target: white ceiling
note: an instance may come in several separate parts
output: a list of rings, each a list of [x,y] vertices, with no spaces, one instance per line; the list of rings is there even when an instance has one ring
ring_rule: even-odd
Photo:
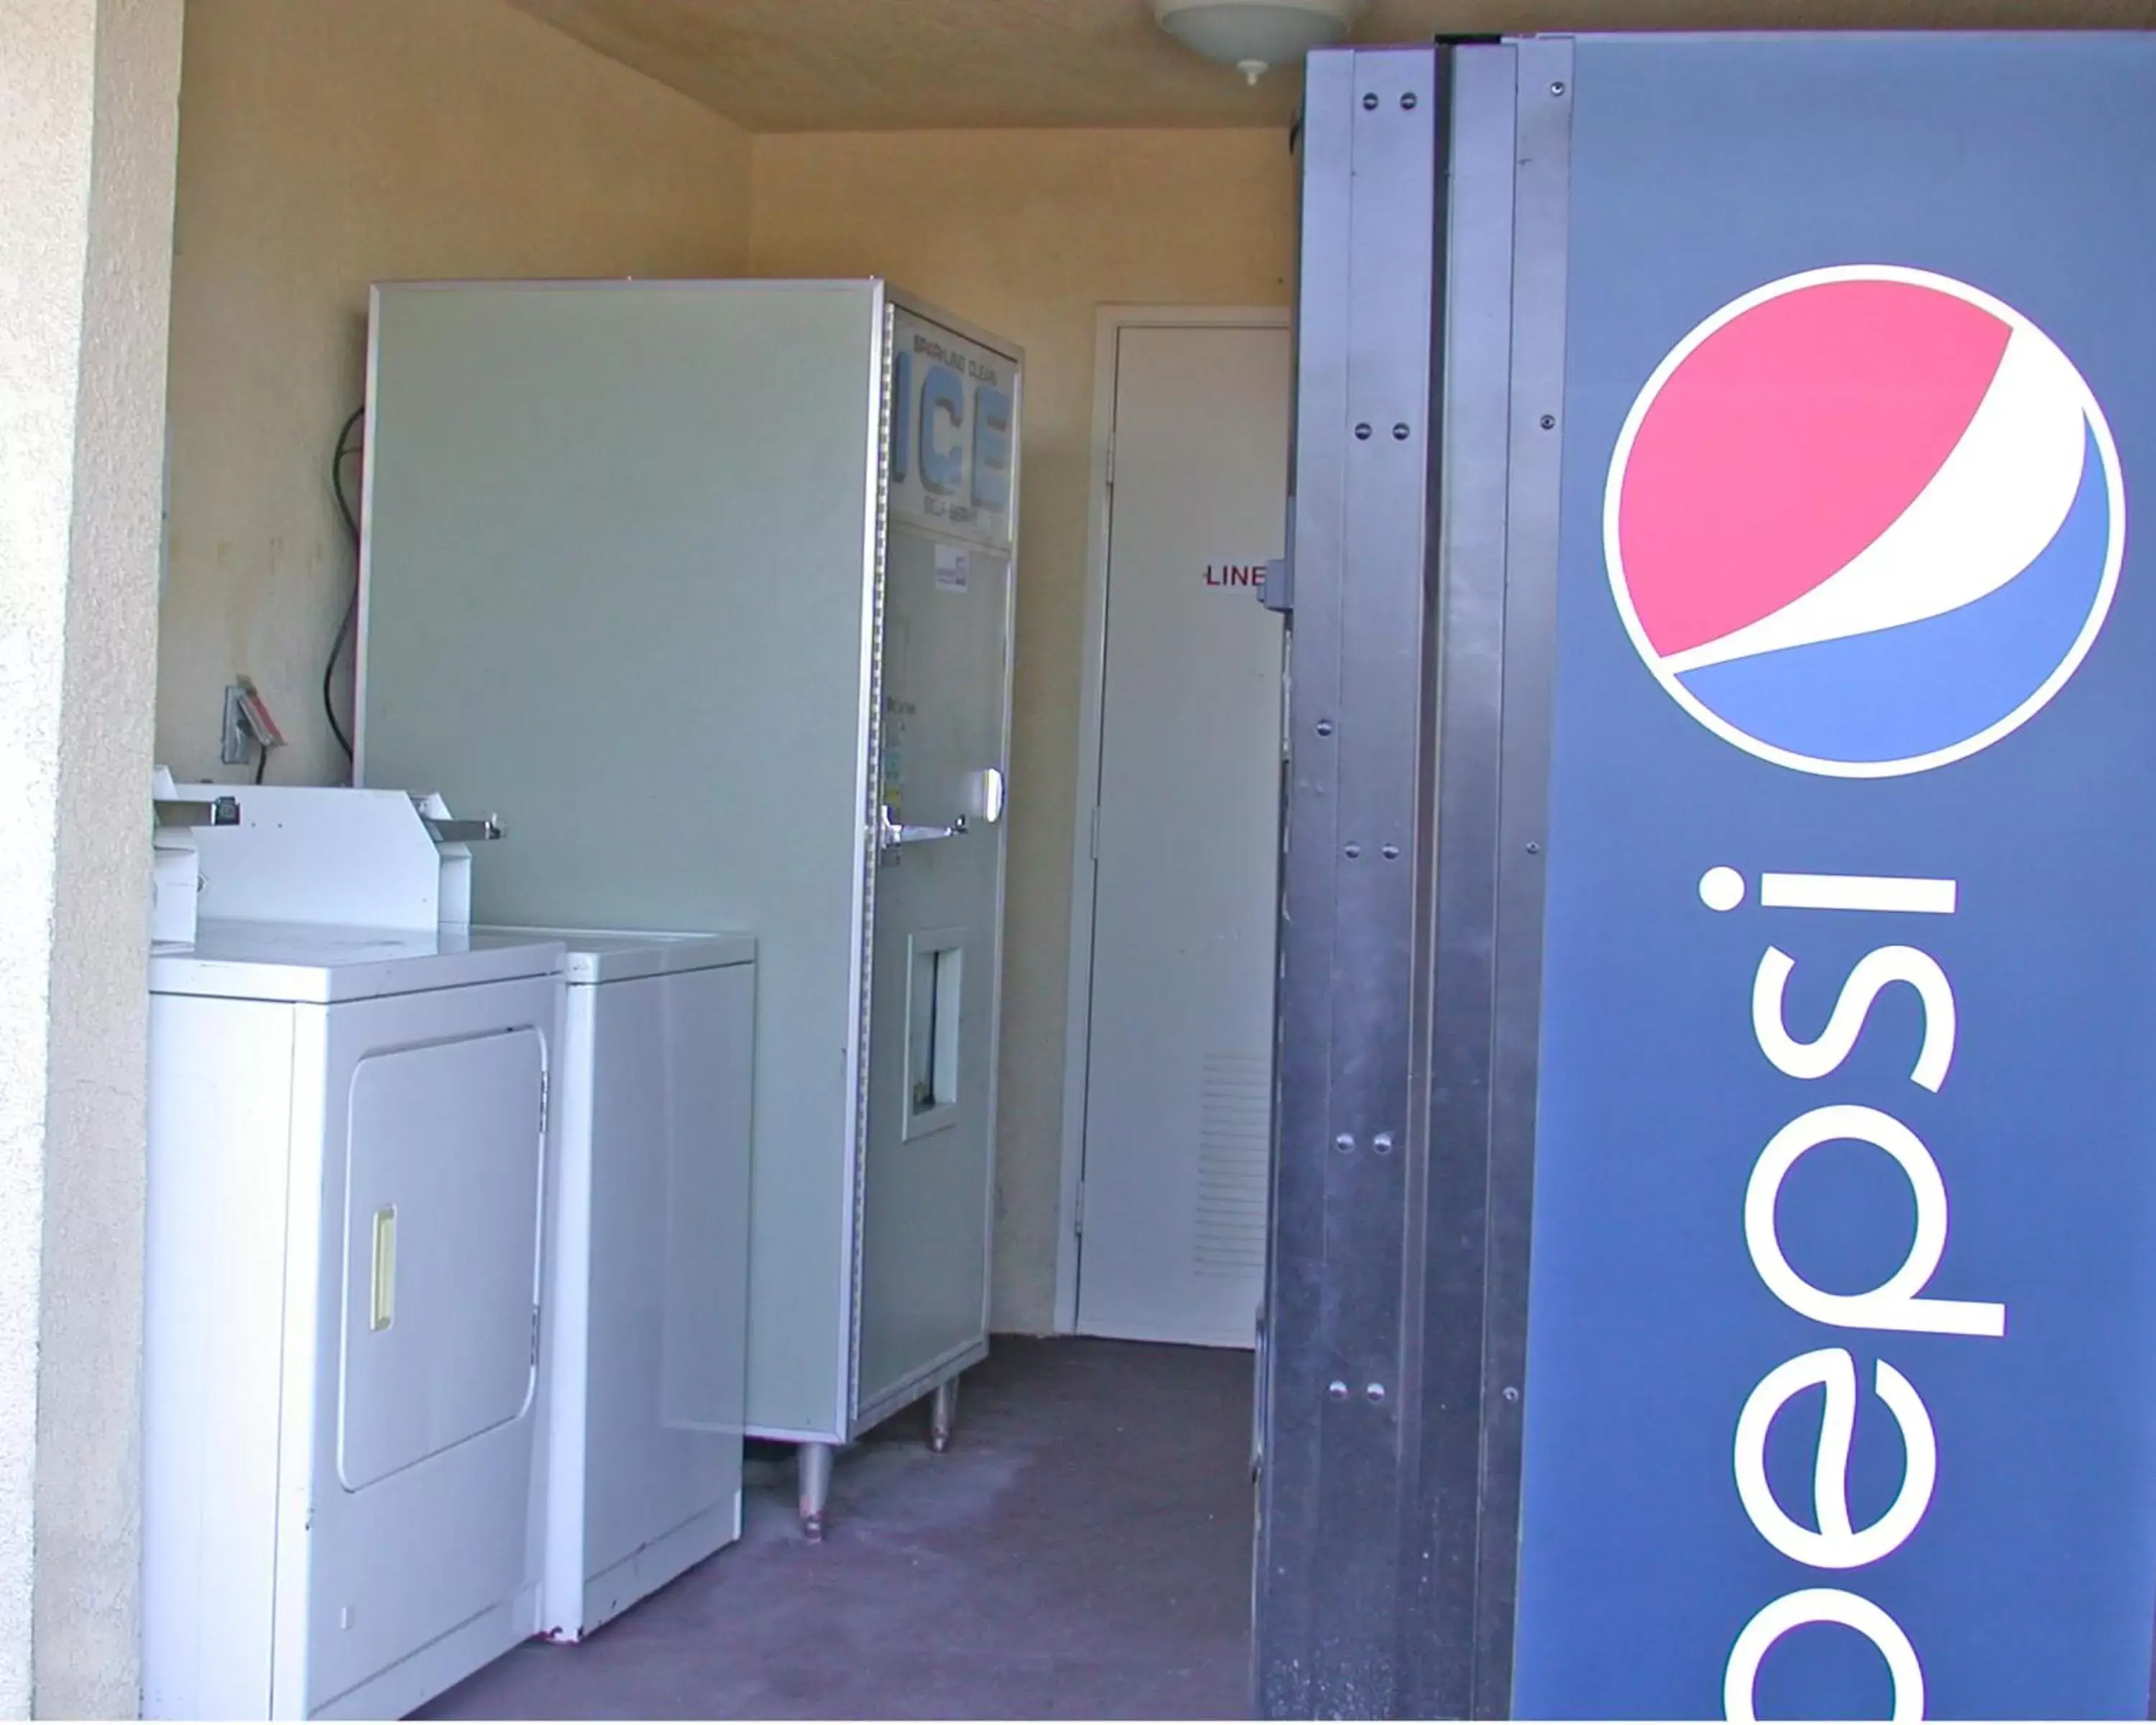
[[[1218,126],[1286,125],[1293,111],[1300,79],[1292,72],[1275,73],[1253,91],[1232,70],[1198,59],[1158,29],[1147,0],[511,0],[600,51],[691,96],[755,131],[849,131],[1032,126]],[[1357,39],[1376,42],[1424,41],[1436,34],[1657,28],[2103,26],[2144,28],[2156,24],[2156,0],[1373,0]]]

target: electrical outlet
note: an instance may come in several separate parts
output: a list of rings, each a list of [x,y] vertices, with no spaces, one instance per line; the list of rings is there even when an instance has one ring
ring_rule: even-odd
[[[220,758],[227,765],[242,765],[266,751],[283,745],[285,739],[250,678],[242,676],[225,690]]]
[[[220,754],[220,760],[226,765],[243,764],[250,758],[251,745],[244,716],[243,691],[239,685],[230,685],[224,691],[223,715]]]

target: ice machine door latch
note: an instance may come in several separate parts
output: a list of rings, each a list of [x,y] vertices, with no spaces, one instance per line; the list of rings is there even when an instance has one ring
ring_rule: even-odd
[[[968,818],[961,815],[947,825],[911,825],[901,824],[894,819],[891,810],[887,806],[880,813],[880,845],[884,849],[944,839],[963,835],[968,829]]]

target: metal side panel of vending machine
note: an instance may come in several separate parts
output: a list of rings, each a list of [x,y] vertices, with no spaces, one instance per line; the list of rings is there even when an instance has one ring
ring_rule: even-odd
[[[803,1515],[819,1531],[832,1450],[908,1402],[934,1394],[938,1434],[947,1434],[957,1375],[986,1352],[1020,366],[1016,350],[868,281],[419,284],[376,290],[370,360],[357,769],[361,782],[466,785],[524,844],[516,861],[480,871],[475,914],[490,922],[602,927],[740,927],[758,940],[748,1363],[748,1431],[803,1445]]]
[[[2156,916],[2142,880],[2156,751],[2156,595],[2128,536],[2128,493],[2156,450],[2156,355],[2138,300],[2156,266],[2144,166],[2156,151],[2156,37],[2070,33],[1556,38],[1312,56],[1306,131],[1281,1071],[1258,1572],[1257,1698],[1268,1714],[1630,1718],[2148,1717],[2156,1608]]]

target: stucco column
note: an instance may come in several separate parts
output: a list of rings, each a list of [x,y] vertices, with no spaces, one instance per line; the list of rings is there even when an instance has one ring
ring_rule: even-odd
[[[0,6],[0,1714],[129,1716],[138,1711],[141,1288],[146,1071],[148,817],[182,0],[8,0]]]

